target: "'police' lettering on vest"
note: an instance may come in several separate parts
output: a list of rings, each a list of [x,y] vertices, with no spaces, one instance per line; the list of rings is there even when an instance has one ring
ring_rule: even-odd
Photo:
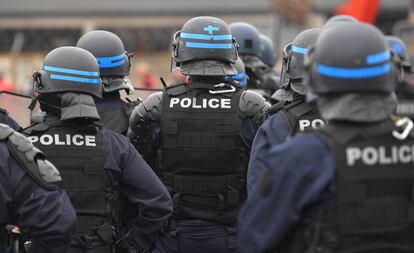
[[[213,98],[207,99],[205,98],[201,99],[201,101],[194,97],[192,98],[182,98],[182,99],[174,97],[175,98],[171,98],[169,105],[170,108],[175,108],[173,107],[178,106],[182,108],[190,108],[199,109],[208,108],[217,109],[215,108],[231,109],[231,99],[229,98],[221,98],[223,99]]]
[[[43,134],[45,135],[37,136],[29,136],[28,138],[33,144],[39,142],[43,145],[47,146],[51,145],[64,146],[62,145],[71,146],[81,146],[96,147],[96,141],[95,136],[91,135],[83,135],[77,134],[73,135],[67,134],[63,136],[58,134],[51,135],[49,134]]]
[[[303,131],[307,128],[312,127],[312,129],[316,129],[325,125],[325,122],[321,119],[314,119],[312,120],[303,119],[299,120],[299,130],[302,131]]]
[[[364,148],[356,147],[350,147],[346,148],[346,153],[347,165],[352,167],[359,161],[368,166],[377,165],[403,164],[414,163],[414,146],[406,145],[402,145],[400,146],[393,146],[389,147],[381,146],[375,147],[371,146],[363,147]]]

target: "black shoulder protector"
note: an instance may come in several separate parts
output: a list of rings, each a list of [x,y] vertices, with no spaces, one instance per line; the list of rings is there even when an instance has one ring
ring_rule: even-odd
[[[7,144],[11,154],[16,160],[19,165],[24,169],[27,174],[31,176],[36,183],[43,188],[49,190],[54,190],[58,189],[58,185],[56,184],[62,180],[59,172],[54,165],[47,160],[44,155],[39,149],[35,148],[27,138],[21,134],[16,132],[12,129],[6,125],[0,123],[0,140],[7,140]]]

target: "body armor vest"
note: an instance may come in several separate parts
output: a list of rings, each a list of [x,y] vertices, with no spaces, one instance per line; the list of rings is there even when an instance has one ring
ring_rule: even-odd
[[[172,195],[176,214],[178,217],[191,218],[197,218],[224,223],[234,223],[237,218],[237,211],[239,206],[245,198],[245,174],[247,166],[247,154],[245,146],[242,142],[240,135],[239,103],[241,91],[222,94],[212,94],[208,91],[213,85],[192,83],[188,86],[182,85],[168,89],[164,92],[161,122],[161,133],[162,137],[161,152],[159,164],[160,176]]]
[[[300,250],[291,252],[319,252],[323,253],[368,252],[414,252],[414,193],[414,139],[412,135],[402,141],[393,137],[392,131],[397,130],[393,124],[389,121],[367,127],[359,126],[332,126],[316,131],[329,146],[336,163],[336,200],[333,208],[322,209],[320,223],[317,225],[318,229],[307,229],[303,226],[302,236],[308,238],[306,246]]]
[[[60,186],[66,191],[77,213],[77,226],[71,246],[77,248],[83,248],[106,247],[110,248],[115,242],[119,219],[118,189],[114,189],[109,183],[103,167],[104,160],[103,151],[103,132],[101,126],[89,124],[64,123],[60,121],[54,122],[46,122],[33,126],[23,131],[28,135],[33,144],[40,148],[55,165],[60,170],[63,180]]]
[[[5,123],[5,118],[7,114],[7,111],[3,109],[0,108],[0,123]]]
[[[133,110],[140,102],[139,100],[135,100],[137,101],[132,101],[124,102],[125,106],[126,107],[122,110],[116,110],[101,112],[99,114],[103,127],[110,130],[123,135],[126,136],[127,131],[129,126],[129,118]]]
[[[399,84],[397,87],[396,93],[398,98],[398,102],[396,110],[396,114],[399,116],[404,117],[409,117],[410,119],[414,119],[414,87],[413,87],[409,84]]]
[[[319,128],[325,124],[321,118],[318,112],[309,104],[304,102],[303,99],[297,99],[287,104],[284,100],[280,105],[276,104],[271,111],[270,114],[274,114],[279,111],[286,119],[288,123],[289,131],[289,136],[294,136],[296,133]]]

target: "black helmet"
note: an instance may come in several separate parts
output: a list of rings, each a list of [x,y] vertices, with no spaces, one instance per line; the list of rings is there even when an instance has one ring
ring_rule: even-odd
[[[237,71],[237,74],[228,76],[225,77],[226,80],[233,80],[237,82],[238,82],[240,87],[244,87],[247,85],[247,81],[248,77],[245,72],[245,66],[243,62],[239,57],[236,61],[235,65],[234,63],[234,67]]]
[[[395,90],[396,82],[396,77],[390,51],[384,36],[377,28],[371,25],[363,23],[346,23],[324,30],[319,37],[314,47],[308,53],[306,61],[310,76],[309,81],[309,85],[312,92],[316,94],[343,93],[389,93]]]
[[[238,57],[237,54],[237,44],[233,38],[227,25],[223,20],[215,17],[202,16],[189,19],[184,25],[181,30],[175,33],[172,47],[173,59],[177,67],[180,67],[183,74],[190,76],[224,76],[236,74],[236,70],[232,66]]]
[[[99,64],[101,76],[103,80],[103,84],[104,92],[111,92],[124,89],[129,92],[131,87],[130,83],[127,77],[130,71],[130,55],[126,52],[122,41],[118,36],[110,32],[101,30],[85,33],[77,42],[77,47],[79,47],[89,51],[95,56]]]
[[[283,64],[282,68],[281,77],[282,82],[288,82],[291,86],[294,91],[300,94],[305,94],[303,79],[305,75],[304,60],[306,54],[311,46],[313,46],[321,32],[321,29],[317,28],[311,28],[303,31],[296,36],[292,43],[285,46],[283,53]]]
[[[63,93],[68,92],[88,94],[101,99],[102,93],[102,83],[100,77],[99,66],[94,56],[89,52],[83,49],[76,47],[67,47],[60,47],[53,50],[45,57],[41,71],[34,74],[35,80],[35,89],[38,94]]]
[[[274,51],[274,45],[270,38],[262,34],[260,35],[261,43],[261,60],[267,65],[272,68],[274,67],[276,63],[276,59]]]
[[[247,68],[252,68],[261,67],[265,64],[260,60],[261,56],[261,45],[260,34],[256,28],[252,25],[244,22],[237,22],[229,25],[231,33],[235,38],[238,44],[239,44],[239,48],[238,52],[244,63]]]
[[[359,21],[355,18],[353,16],[345,15],[336,15],[331,17],[325,22],[325,23],[323,27],[326,28],[331,26],[334,25],[346,23],[358,23]]]

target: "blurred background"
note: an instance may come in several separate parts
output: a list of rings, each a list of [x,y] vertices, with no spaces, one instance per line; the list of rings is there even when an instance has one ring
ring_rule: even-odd
[[[112,31],[122,39],[128,51],[134,54],[130,77],[135,87],[161,88],[159,77],[164,77],[169,83],[174,77],[170,72],[170,50],[171,37],[191,16],[208,15],[219,17],[229,23],[240,21],[248,22],[256,26],[260,32],[272,38],[278,53],[283,46],[294,38],[297,33],[306,28],[321,26],[327,18],[338,13],[351,15],[362,21],[376,24],[386,34],[395,34],[401,36],[408,43],[409,51],[414,52],[414,34],[411,22],[414,22],[414,0],[239,0],[174,0],[5,0],[0,0],[0,90],[13,91],[28,95],[32,93],[32,73],[40,68],[44,57],[50,50],[60,46],[74,46],[81,35],[91,30],[100,29]],[[0,106],[6,109],[24,125],[27,112],[23,105],[28,104],[28,99],[2,94],[0,98]],[[148,93],[137,93],[145,97]]]

